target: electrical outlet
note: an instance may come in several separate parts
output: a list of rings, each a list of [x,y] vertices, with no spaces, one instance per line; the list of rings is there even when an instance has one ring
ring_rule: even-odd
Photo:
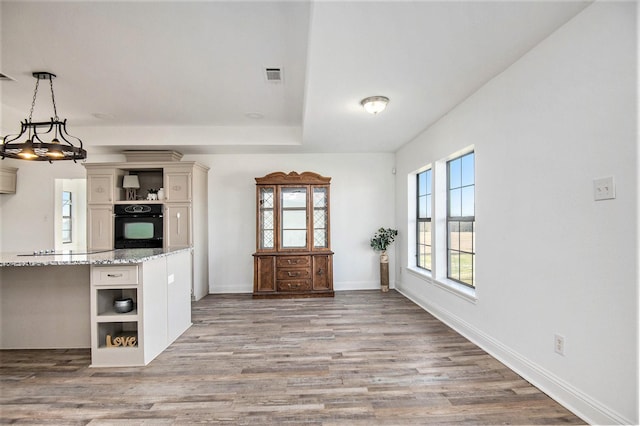
[[[556,334],[554,336],[554,348],[555,352],[559,354],[564,356],[565,348],[565,340],[564,336],[563,336]]]
[[[596,201],[612,199],[615,199],[615,187],[613,175],[608,177],[599,178],[593,180],[594,200]]]

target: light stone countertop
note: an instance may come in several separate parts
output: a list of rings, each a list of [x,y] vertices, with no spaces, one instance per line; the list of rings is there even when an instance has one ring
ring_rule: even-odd
[[[139,263],[153,259],[167,256],[184,251],[193,250],[190,248],[172,249],[152,248],[142,248],[140,249],[125,249],[82,251],[64,251],[52,253],[34,255],[33,252],[4,252],[0,253],[0,267],[33,266],[53,266],[76,265],[95,265],[128,264]]]

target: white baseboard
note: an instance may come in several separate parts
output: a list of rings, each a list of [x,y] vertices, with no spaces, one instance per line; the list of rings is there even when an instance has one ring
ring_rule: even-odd
[[[209,294],[251,294],[253,291],[253,287],[248,287],[244,285],[219,285],[211,286],[210,284],[209,290]]]
[[[351,281],[349,282],[334,282],[334,291],[364,290],[380,290],[380,281]]]
[[[497,359],[546,394],[585,421],[591,424],[604,425],[616,424],[625,425],[635,424],[634,422],[615,412],[593,398],[577,389],[562,379],[536,364],[475,327],[471,324],[406,289],[400,288],[395,289],[406,297]]]
[[[337,291],[362,290],[380,290],[380,283],[377,281],[356,281],[354,282],[334,282],[334,290]],[[239,294],[252,293],[254,288],[245,285],[217,285],[209,287],[209,294]],[[393,283],[390,283],[390,288],[394,288]]]

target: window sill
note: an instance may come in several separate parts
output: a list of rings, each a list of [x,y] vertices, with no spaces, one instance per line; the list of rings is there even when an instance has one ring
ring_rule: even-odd
[[[407,267],[406,270],[413,275],[446,291],[463,299],[475,304],[477,301],[476,290],[465,285],[451,280],[445,279],[433,279],[431,272],[415,267]]]

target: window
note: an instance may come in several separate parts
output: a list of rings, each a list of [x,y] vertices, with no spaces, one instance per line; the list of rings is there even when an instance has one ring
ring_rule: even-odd
[[[447,193],[448,199],[447,208],[447,278],[460,282],[475,288],[475,278],[474,274],[475,264],[475,200],[474,151],[447,162]]]
[[[69,191],[62,191],[62,228],[61,226],[62,233],[62,243],[72,243],[72,193]]]
[[[431,237],[432,229],[432,171],[429,169],[417,174],[416,190],[416,204],[417,208],[416,217],[416,266],[430,271],[432,267],[432,241]]]

